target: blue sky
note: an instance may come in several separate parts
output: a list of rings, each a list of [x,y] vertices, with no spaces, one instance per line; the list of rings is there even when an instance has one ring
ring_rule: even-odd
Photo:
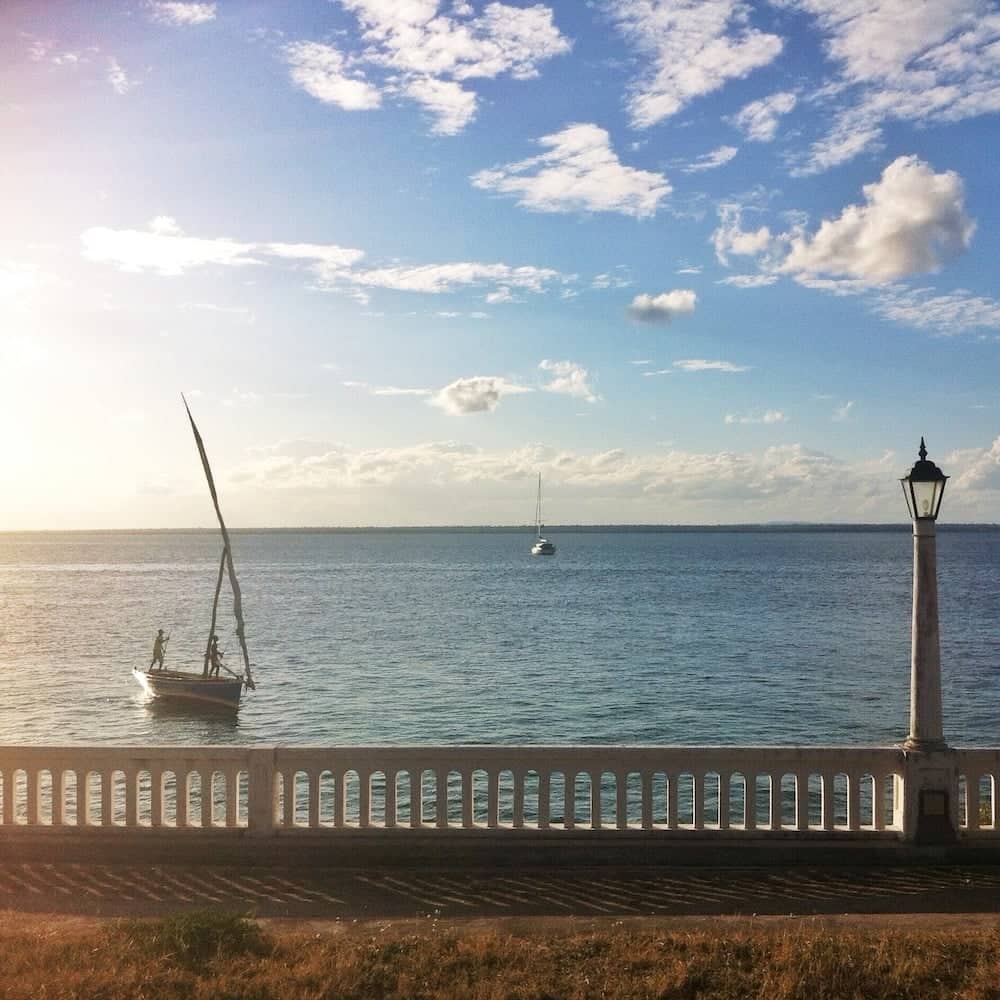
[[[0,226],[0,528],[169,527],[212,523],[179,394],[185,392],[201,425],[233,525],[524,523],[534,514],[534,476],[542,471],[550,522],[900,521],[906,517],[896,480],[912,465],[921,433],[950,480],[944,519],[997,521],[1000,480],[997,112],[1000,108],[1000,10],[977,0],[777,0],[771,3],[610,0],[509,3],[425,1],[8,3],[1,8]]]

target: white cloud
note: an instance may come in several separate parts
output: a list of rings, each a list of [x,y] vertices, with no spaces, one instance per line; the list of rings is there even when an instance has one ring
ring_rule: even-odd
[[[459,287],[491,285],[498,285],[500,293],[515,288],[539,294],[550,284],[572,279],[555,270],[530,266],[516,266],[471,262],[446,264],[385,267],[359,271],[345,272],[337,277],[362,285],[398,290],[438,294],[452,291]],[[487,296],[487,302],[510,301]]]
[[[538,367],[553,374],[551,380],[542,387],[545,391],[566,395],[584,400],[589,403],[597,402],[601,397],[595,393],[589,382],[589,374],[586,369],[572,361],[558,361],[542,360]]]
[[[750,370],[749,366],[738,365],[729,361],[697,359],[685,359],[672,362],[675,367],[687,372],[717,371],[729,373],[738,373]]]
[[[702,273],[703,267],[702,265],[684,265],[676,270],[675,273],[679,275],[682,274],[686,274],[697,275]]]
[[[715,283],[744,289],[748,289],[768,286],[773,284],[778,281],[778,275],[763,273],[761,274],[745,274],[733,275],[719,280]]]
[[[648,365],[652,363],[652,359],[642,359],[638,360],[630,360],[630,364],[638,366],[643,366]]]
[[[491,287],[486,300],[493,302],[512,301],[511,288],[539,295],[554,285],[574,281],[576,276],[529,265],[518,266],[473,262],[365,268],[357,267],[365,252],[332,244],[291,243],[245,243],[227,239],[207,239],[185,236],[175,220],[168,216],[157,216],[150,224],[149,231],[123,230],[95,226],[82,234],[83,255],[91,260],[111,263],[124,271],[177,275],[196,268],[212,265],[234,266],[265,262],[274,258],[304,262],[324,289],[351,290],[354,295],[366,298],[365,288],[378,288],[434,294],[448,293],[463,287]],[[486,313],[476,313],[472,318],[486,318]]]
[[[915,156],[899,157],[885,168],[880,181],[864,186],[865,206],[848,205],[837,219],[824,221],[814,236],[794,236],[789,254],[781,269],[787,272],[848,277],[879,284],[908,275],[937,270],[968,247],[976,225],[964,212],[962,179],[952,171],[937,174]]]
[[[82,234],[83,255],[90,260],[115,264],[121,270],[131,272],[151,271],[166,276],[176,276],[192,269],[209,265],[239,266],[255,263],[252,253],[254,245],[226,239],[205,239],[183,236],[171,218],[159,215],[151,224],[151,231],[117,230],[101,227],[90,228]],[[173,229],[164,231],[171,224]]]
[[[367,81],[360,70],[349,67],[345,58],[339,51],[331,46],[315,42],[304,41],[285,45],[284,52],[291,69],[291,79],[302,89],[320,101],[336,105],[346,110],[366,110],[380,107],[381,95],[378,89]]]
[[[753,232],[742,230],[742,207],[734,203],[721,203],[718,208],[720,224],[713,233],[711,239],[718,261],[728,267],[729,255],[750,256],[762,256],[773,252],[774,240],[768,227],[764,226]]]
[[[627,311],[632,318],[641,322],[665,324],[682,315],[693,313],[696,307],[697,295],[692,289],[676,289],[652,296],[645,293],[635,296]]]
[[[988,449],[971,449],[950,457],[952,461],[951,468],[957,470],[953,472],[952,491],[979,491],[984,490],[995,491],[1000,490],[1000,437],[996,437]]]
[[[898,519],[896,477],[874,461],[848,464],[799,444],[776,446],[753,452],[695,452],[669,447],[662,451],[631,453],[619,447],[590,453],[558,450],[532,443],[512,449],[491,451],[452,440],[419,443],[393,448],[352,449],[338,444],[291,442],[256,451],[239,475],[243,488],[257,495],[267,491],[305,490],[317,493],[317,510],[330,510],[330,497],[342,497],[345,491],[365,487],[372,502],[378,502],[377,488],[391,486],[396,496],[412,486],[414,495],[432,488],[436,523],[446,523],[489,497],[498,520],[522,521],[526,498],[538,469],[558,491],[566,519],[618,521],[624,508],[637,520],[664,521],[664,499],[670,497],[670,520],[675,523],[719,523],[732,520],[736,508],[739,520],[828,520],[831,515],[853,521]],[[426,512],[410,508],[410,523],[430,523]],[[499,499],[509,494],[509,506],[495,507]],[[441,509],[453,497],[455,509]]]
[[[439,0],[342,0],[342,6],[356,15],[362,30],[363,50],[349,60],[333,47],[315,42],[300,42],[286,48],[295,82],[318,99],[355,111],[379,106],[382,92],[417,102],[431,113],[433,134],[457,135],[475,118],[478,101],[476,93],[461,86],[462,82],[477,78],[491,79],[506,74],[518,80],[537,76],[542,62],[570,51],[571,45],[555,25],[551,9],[541,4],[518,8],[497,2],[488,3],[479,16],[468,3],[451,3],[448,12],[441,12]],[[382,76],[381,88],[369,82],[361,69],[362,64]]]
[[[490,292],[484,297],[487,304],[501,304],[519,301],[514,296],[509,287],[502,286],[494,291]]]
[[[877,314],[889,320],[942,335],[955,335],[978,329],[1000,329],[1000,301],[989,297],[975,295],[963,289],[935,296],[929,289],[890,288],[882,292],[870,305]]]
[[[787,422],[787,417],[782,411],[776,410],[768,410],[760,414],[749,414],[743,415],[727,414],[724,419],[725,424],[729,425],[736,424],[763,424],[768,425]]]
[[[256,245],[256,252],[263,256],[305,261],[309,270],[323,283],[334,283],[340,278],[350,273],[349,269],[364,257],[364,251],[358,249],[342,247],[334,244],[282,243],[265,243]]]
[[[593,124],[573,124],[557,133],[541,137],[537,142],[548,151],[534,157],[493,169],[480,171],[470,178],[475,187],[519,197],[518,204],[531,210],[545,212],[617,212],[637,218],[646,218],[654,215],[661,200],[671,192],[671,185],[663,174],[640,170],[623,165],[611,147],[608,132]]]
[[[443,410],[450,415],[458,416],[481,412],[490,412],[496,409],[504,396],[532,392],[530,388],[510,382],[503,377],[493,376],[473,376],[458,379],[443,388],[430,399],[431,404]]]
[[[378,396],[410,396],[425,397],[431,395],[431,390],[419,388],[403,388],[391,386],[386,386],[382,387],[377,387],[372,389],[372,394]]]
[[[880,142],[884,121],[951,122],[1000,110],[1000,16],[993,5],[983,0],[944,0],[915,4],[907,0],[851,0],[784,0],[786,5],[811,13],[826,36],[826,55],[839,67],[839,77],[824,91],[841,99],[829,134],[816,142],[796,172],[802,174],[816,173],[847,160]]]
[[[178,26],[192,26],[210,22],[216,18],[216,2],[182,2],[182,0],[151,0],[150,7],[154,19],[162,23]]]
[[[762,32],[749,25],[750,5],[739,0],[611,0],[610,13],[623,35],[652,62],[649,72],[634,85],[628,104],[633,126],[640,128],[649,127],[675,114],[691,101],[721,88],[730,80],[743,78],[755,69],[770,64],[781,51],[783,43],[780,37]]]
[[[738,151],[736,147],[724,145],[712,151],[702,155],[681,169],[686,173],[695,173],[715,169],[728,163],[737,155]]]
[[[760,142],[772,142],[776,135],[780,117],[790,112],[795,108],[797,101],[796,94],[789,92],[778,92],[762,99],[748,103],[734,117],[733,122],[744,134],[749,141]]]
[[[108,67],[107,80],[115,91],[120,95],[124,95],[138,85],[138,81],[130,77],[114,57],[108,59]]]
[[[673,369],[659,369],[642,372],[643,377],[654,377],[672,375],[673,373]]]
[[[438,79],[430,77],[421,77],[410,81],[403,87],[403,93],[421,105],[434,117],[431,133],[450,136],[458,134],[475,118],[477,107],[477,98],[475,93],[466,90],[455,81]]]
[[[831,419],[835,422],[844,422],[848,420],[850,416],[855,404],[853,400],[849,400],[835,409]]]
[[[596,275],[591,282],[591,288],[600,290],[610,288],[618,289],[631,286],[635,283],[628,265],[621,264],[616,266],[609,272]]]
[[[440,0],[342,0],[343,6],[355,13],[364,29],[364,40],[370,44],[364,56],[370,61],[407,74],[430,77],[450,76],[454,79],[493,78],[508,73],[516,79],[527,79],[538,75],[540,64],[555,56],[567,53],[572,46],[554,23],[551,9],[541,4],[525,7],[516,7],[496,2],[488,3],[480,16],[475,17],[471,6],[452,7],[452,17],[439,12]]]

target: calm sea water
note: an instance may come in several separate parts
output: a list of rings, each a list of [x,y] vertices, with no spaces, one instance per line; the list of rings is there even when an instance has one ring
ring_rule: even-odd
[[[233,535],[234,555],[244,594],[248,640],[259,685],[234,720],[166,711],[146,704],[130,670],[147,665],[156,628],[171,632],[167,666],[200,668],[221,545],[215,533],[53,533],[0,535],[0,743],[434,743],[438,742],[893,743],[907,731],[911,546],[908,527],[878,531],[552,532],[559,549],[555,558],[531,558],[529,533],[401,533],[246,532]],[[950,531],[943,527],[938,542],[946,736],[957,745],[996,745],[1000,739],[1000,531]],[[222,646],[237,659],[230,604],[222,610]]]

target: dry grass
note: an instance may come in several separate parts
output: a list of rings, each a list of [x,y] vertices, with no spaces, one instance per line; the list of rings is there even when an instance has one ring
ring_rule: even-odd
[[[880,1000],[884,998],[1000,998],[1000,927],[976,925],[940,931],[788,924],[751,926],[722,923],[689,929],[621,924],[583,931],[526,922],[517,931],[447,928],[429,920],[414,934],[413,926],[361,925],[316,933],[261,930],[255,922],[231,915],[200,913],[165,920],[52,925],[15,917],[0,923],[0,995],[12,998],[122,998],[263,1000],[267,998],[474,998],[478,1000],[575,1000],[579,998],[765,998],[769,1000]]]

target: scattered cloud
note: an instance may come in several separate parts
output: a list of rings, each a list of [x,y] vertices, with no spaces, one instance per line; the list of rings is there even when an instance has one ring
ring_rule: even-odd
[[[881,292],[871,303],[874,312],[888,320],[947,336],[956,335],[979,329],[1000,329],[1000,301],[989,297],[975,295],[963,289],[937,296],[929,289],[890,288]]]
[[[679,316],[694,313],[697,301],[697,294],[691,289],[676,289],[651,296],[644,293],[635,296],[627,311],[632,318],[640,322],[658,324],[667,324]]]
[[[883,0],[846,4],[836,0],[784,0],[785,5],[811,14],[825,36],[826,55],[838,68],[838,75],[820,96],[836,100],[830,132],[815,143],[796,168],[798,174],[819,173],[880,144],[883,124],[894,119],[919,123],[954,122],[1000,110],[999,52],[1000,24],[995,8],[981,0],[938,0],[914,5],[906,0]]]
[[[592,280],[591,287],[600,290],[610,288],[616,289],[628,287],[635,283],[630,269],[627,265],[618,264],[609,272],[596,275]]]
[[[957,474],[953,472],[952,491],[978,491],[982,490],[995,491],[1000,490],[1000,437],[996,437],[989,448],[981,449],[969,449],[957,455],[949,456],[951,469],[957,469]]]
[[[976,225],[965,212],[962,179],[953,171],[934,173],[931,167],[913,155],[897,158],[885,168],[880,181],[863,186],[865,205],[848,205],[837,219],[824,221],[813,237],[803,234],[792,237],[790,251],[781,269],[786,272],[838,276],[879,284],[913,274],[935,271],[964,251],[970,244]]]
[[[385,267],[338,273],[335,278],[362,285],[404,291],[411,291],[438,294],[452,291],[459,287],[497,285],[500,292],[513,288],[539,294],[552,284],[572,280],[571,276],[564,275],[555,270],[530,266],[516,267],[504,264],[488,264],[472,262],[445,264]],[[510,301],[506,299],[490,298],[487,294],[487,302]]]
[[[215,19],[217,14],[215,2],[182,2],[182,0],[150,0],[150,8],[153,18],[162,23],[177,26],[192,26],[207,23]]]
[[[702,273],[703,267],[702,265],[684,265],[676,269],[675,273],[679,275],[684,274],[697,275]]]
[[[616,212],[636,218],[648,218],[655,214],[661,200],[671,192],[671,185],[664,175],[623,165],[611,147],[608,132],[595,124],[571,124],[560,132],[541,137],[537,142],[548,151],[525,160],[478,172],[471,177],[472,184],[481,189],[518,197],[518,205],[533,211],[546,212]]]
[[[711,241],[714,247],[717,260],[722,264],[728,266],[730,255],[747,256],[755,257],[769,255],[774,247],[774,239],[769,228],[765,225],[753,232],[742,230],[742,206],[736,203],[726,202],[718,206],[718,215],[721,223],[712,234]]]
[[[638,366],[643,366],[647,365],[652,364],[652,359],[642,359],[640,360],[632,360],[628,363]]]
[[[362,71],[349,67],[347,61],[340,51],[331,46],[315,42],[302,41],[289,44],[283,48],[293,82],[304,91],[322,102],[336,105],[348,111],[367,110],[379,107],[382,101],[380,90],[366,80]]]
[[[459,133],[475,118],[477,110],[477,98],[475,93],[464,89],[455,81],[424,77],[411,80],[404,86],[403,93],[422,106],[433,117],[430,130],[432,134],[451,136]]]
[[[533,391],[528,387],[513,383],[502,377],[496,376],[473,376],[458,379],[443,388],[431,398],[430,403],[450,415],[459,416],[482,412],[493,412],[505,396],[521,394]]]
[[[768,410],[760,414],[747,414],[743,415],[727,414],[724,419],[725,424],[729,425],[736,424],[762,424],[767,425],[787,422],[787,417],[782,411],[776,410]]]
[[[718,90],[731,80],[745,77],[754,70],[772,62],[782,50],[783,42],[779,36],[762,32],[749,24],[752,7],[740,0],[610,0],[609,13],[623,36],[650,61],[649,69],[633,86],[628,101],[628,108],[634,128],[646,128],[674,115],[695,99]]]
[[[771,285],[778,281],[778,276],[774,274],[764,273],[759,274],[745,274],[733,275],[719,280],[715,283],[745,289],[763,287]]]
[[[745,372],[750,370],[749,366],[738,365],[728,361],[718,360],[691,359],[673,361],[673,366],[687,372],[717,371],[731,373]]]
[[[848,420],[855,404],[851,399],[835,409],[831,419],[835,422],[844,422]]]
[[[138,86],[138,81],[128,75],[115,58],[112,57],[108,59],[107,80],[118,95],[125,95],[131,90]]]
[[[541,4],[521,8],[491,1],[478,15],[468,3],[453,3],[442,13],[440,0],[413,0],[407,3],[390,0],[342,0],[342,6],[355,15],[361,28],[362,50],[348,58],[331,46],[305,40],[285,48],[296,84],[318,99],[352,111],[378,107],[384,94],[417,102],[431,115],[431,133],[443,135],[457,135],[476,117],[478,95],[461,84],[474,78],[492,79],[505,74],[521,81],[538,75],[541,63],[569,51],[571,44],[554,23],[552,10]],[[367,72],[380,74],[379,84],[368,81]]]
[[[493,289],[486,295],[489,302],[512,301],[512,289],[539,295],[553,286],[573,282],[576,277],[547,268],[473,262],[383,267],[360,267],[365,251],[329,244],[265,242],[247,243],[225,238],[206,239],[186,236],[173,218],[165,215],[153,218],[148,230],[118,230],[95,226],[82,233],[83,255],[91,260],[109,263],[127,272],[150,272],[171,277],[205,266],[240,266],[263,263],[277,259],[302,262],[313,275],[321,289],[354,290],[366,298],[364,289],[373,288],[439,294],[465,287],[485,287]],[[470,318],[488,318],[486,312],[469,313]]]
[[[715,169],[731,161],[738,153],[738,147],[723,145],[714,150],[699,157],[681,169],[686,173],[695,173]]]
[[[129,230],[115,230],[103,227],[93,227],[82,233],[83,255],[90,260],[113,263],[122,271],[137,272],[149,271],[166,276],[176,276],[192,269],[209,265],[240,266],[256,263],[252,255],[254,245],[226,239],[206,239],[184,236],[173,220],[165,216],[159,216],[151,222],[149,231]]]
[[[601,397],[595,393],[589,382],[589,374],[586,369],[572,361],[558,361],[542,360],[539,365],[540,369],[551,373],[552,377],[550,381],[542,387],[544,391],[566,395],[583,400],[589,403],[596,403]]]
[[[672,369],[659,369],[655,370],[651,370],[642,372],[643,377],[654,377],[671,375],[674,373]]]
[[[370,395],[382,397],[407,396],[426,397],[432,395],[432,390],[421,388],[403,388],[392,386],[375,386],[365,381],[351,380],[345,380],[341,383],[344,387],[369,393]],[[329,367],[324,364],[324,368]],[[334,365],[333,370],[337,370]]]
[[[459,496],[459,509],[468,509],[469,497],[487,492],[495,500],[510,490],[512,519],[523,509],[525,489],[539,470],[573,511],[586,511],[591,501],[612,497],[614,510],[636,512],[641,520],[662,521],[664,497],[670,496],[671,520],[678,524],[731,521],[735,502],[740,520],[828,520],[832,515],[855,521],[885,519],[899,489],[894,474],[878,461],[848,463],[797,444],[774,446],[757,451],[688,452],[671,446],[652,452],[630,452],[620,448],[589,452],[560,450],[533,443],[506,450],[489,450],[450,440],[426,442],[392,448],[350,448],[341,444],[291,442],[257,450],[238,475],[244,490],[296,490],[317,492],[324,509],[330,508],[325,493],[337,496],[358,487],[436,488],[434,508],[440,510],[442,495]],[[1000,483],[1000,441],[991,471],[988,457],[983,465]],[[412,523],[429,523],[416,511]],[[447,510],[440,515],[445,521],[457,515]]]
[[[780,117],[790,112],[796,107],[797,99],[793,92],[779,92],[746,105],[732,118],[732,123],[742,131],[747,140],[757,142],[772,142],[776,135]]]

